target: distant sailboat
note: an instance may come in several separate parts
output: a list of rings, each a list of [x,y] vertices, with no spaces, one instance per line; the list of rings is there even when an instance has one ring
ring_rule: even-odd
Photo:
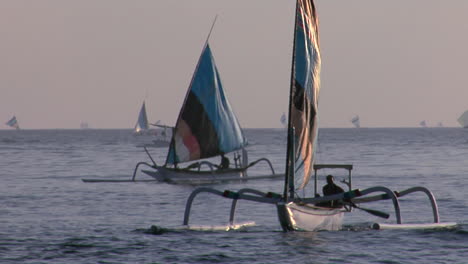
[[[20,129],[19,124],[17,120],[16,116],[13,116],[10,120],[6,122],[6,126],[7,125],[18,130]]]
[[[81,122],[80,124],[80,128],[83,129],[89,129],[89,124],[86,122]]]
[[[462,127],[467,128],[468,128],[468,110],[466,111],[459,117],[457,121],[459,122]]]
[[[139,113],[138,119],[134,129],[134,131],[136,134],[140,134],[146,132],[149,128],[149,123],[147,117],[145,103],[145,101],[143,101],[143,103]]]
[[[358,115],[357,115],[351,119],[351,123],[357,128],[360,128],[360,120]]]
[[[164,125],[160,125],[159,119],[155,124],[149,124],[146,111],[145,101],[143,101],[138,117],[138,119],[134,129],[134,134],[136,135],[154,136],[151,143],[145,143],[144,146],[151,147],[165,147],[169,146],[170,140],[167,134],[166,129],[170,127]],[[162,128],[162,130],[159,134],[157,131],[161,129],[153,129],[148,125],[151,125]]]
[[[285,113],[283,111],[283,114],[281,116],[280,121],[283,127],[287,128],[287,118]]]
[[[418,124],[422,127],[427,127],[426,121],[424,120],[423,120]]]

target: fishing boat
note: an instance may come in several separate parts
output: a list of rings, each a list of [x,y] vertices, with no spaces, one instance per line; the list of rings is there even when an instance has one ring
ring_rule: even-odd
[[[459,117],[457,121],[458,121],[460,125],[464,128],[468,128],[468,110],[466,111]]]
[[[139,163],[135,169],[135,173],[139,166],[145,164],[151,168],[142,170],[142,172],[160,181],[171,183],[179,183],[196,184],[245,179],[252,179],[252,177],[247,178],[247,169],[261,161],[267,162],[272,170],[271,177],[275,175],[271,162],[265,158],[249,163],[246,150],[247,142],[239,123],[226,96],[220,77],[209,43],[211,30],[203,48],[173,131],[165,163],[163,166],[157,165],[145,147],[145,150],[154,164]],[[234,162],[233,166],[227,166],[226,162],[227,156],[232,153]],[[209,159],[215,157],[221,157],[224,164],[217,164]]]
[[[345,213],[349,213],[357,209],[379,217],[387,219],[390,215],[386,212],[360,207],[362,203],[384,200],[392,200],[395,210],[397,224],[376,224],[371,226],[376,229],[391,228],[428,228],[453,226],[457,223],[440,223],[437,205],[434,197],[430,191],[423,187],[416,187],[397,192],[381,186],[364,189],[353,189],[351,173],[353,164],[314,164],[314,154],[316,146],[318,127],[318,98],[320,86],[320,68],[321,60],[319,46],[318,21],[313,0],[297,0],[294,28],[295,33],[292,64],[289,102],[288,135],[286,163],[283,192],[267,192],[246,188],[235,191],[228,190],[222,191],[204,187],[194,190],[188,198],[186,205],[183,224],[188,226],[192,202],[199,193],[209,193],[233,200],[231,206],[229,221],[229,225],[235,226],[234,222],[236,205],[239,200],[245,200],[274,205],[276,206],[280,225],[284,231],[291,231],[300,230],[305,231],[338,230],[342,228],[342,223]],[[400,209],[399,198],[415,192],[424,192],[428,197],[433,208],[434,223],[424,224],[402,224]],[[333,169],[346,170],[348,174],[347,184],[348,190],[333,194],[320,196],[319,191],[319,172],[323,169]],[[314,189],[310,191],[309,184],[313,174]]]
[[[352,125],[353,124],[355,128],[360,128],[360,119],[358,115],[354,116],[351,120]]]
[[[14,116],[4,124],[8,125],[10,127],[14,128],[18,130],[20,129],[19,124],[17,120],[16,116]]]
[[[159,120],[154,124],[149,123],[146,110],[145,101],[143,101],[138,117],[137,121],[134,128],[134,135],[141,136],[147,136],[151,137],[151,141],[137,146],[156,147],[165,147],[169,146],[170,141],[167,130],[168,126],[158,124],[161,122]],[[155,126],[159,128],[151,128],[150,125]]]
[[[154,129],[154,134],[155,138],[153,139],[151,144],[145,146],[160,147],[168,147],[170,143],[170,138],[171,140],[170,134],[173,129],[173,127],[168,126],[164,124],[163,125],[159,119],[156,123],[150,123],[150,125],[156,127],[156,129]]]

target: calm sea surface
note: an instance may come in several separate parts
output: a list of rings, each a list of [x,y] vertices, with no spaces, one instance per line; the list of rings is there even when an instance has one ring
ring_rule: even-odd
[[[0,263],[461,263],[468,263],[468,129],[456,128],[394,128],[390,129],[363,128],[359,129],[322,129],[319,136],[318,163],[353,163],[353,188],[385,186],[393,190],[401,190],[415,186],[425,186],[433,192],[438,202],[442,222],[459,222],[457,229],[424,231],[420,230],[380,231],[369,229],[372,222],[396,222],[390,201],[381,201],[365,206],[390,213],[392,218],[383,221],[362,211],[354,211],[346,216],[343,230],[335,232],[281,232],[274,206],[242,201],[238,203],[236,222],[254,221],[257,225],[234,231],[196,231],[180,230],[186,201],[194,186],[171,185],[153,182],[119,183],[83,183],[81,178],[117,178],[130,179],[137,161],[150,161],[139,145],[152,139],[133,136],[131,130],[0,130]],[[277,172],[283,172],[285,164],[285,131],[280,129],[246,129],[246,135],[251,144],[248,148],[250,160],[266,157],[271,160]],[[227,225],[231,201],[207,194],[197,196],[192,209],[191,224],[208,225]],[[402,198],[401,202],[403,222],[423,223],[432,221],[432,211],[427,198],[421,193]],[[282,179],[213,185],[209,186],[221,190],[227,189],[256,188],[263,191],[282,192]],[[163,163],[166,153],[166,148],[152,148],[151,152],[158,163]],[[250,174],[269,174],[268,166],[264,165],[251,170]],[[323,171],[323,174],[333,173],[340,180],[346,176],[345,171]],[[151,225],[161,227],[162,232],[150,232]],[[147,176],[138,173],[137,179],[148,180]]]

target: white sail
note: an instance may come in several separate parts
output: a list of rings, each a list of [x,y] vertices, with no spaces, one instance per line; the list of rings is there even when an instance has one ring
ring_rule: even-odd
[[[468,110],[466,111],[459,117],[457,121],[459,122],[462,127],[467,128],[468,128]]]
[[[351,119],[352,124],[357,128],[360,128],[360,120],[358,115],[357,115]]]
[[[145,102],[143,102],[138,118],[137,122],[135,126],[135,133],[139,133],[141,132],[149,129],[149,125],[146,112]]]

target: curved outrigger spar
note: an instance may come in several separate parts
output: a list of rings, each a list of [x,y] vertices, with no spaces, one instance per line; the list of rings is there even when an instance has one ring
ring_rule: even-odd
[[[444,223],[440,222],[438,207],[434,196],[431,191],[424,187],[414,187],[399,191],[393,191],[387,187],[379,186],[363,189],[352,189],[351,184],[349,184],[349,191],[339,194],[321,197],[301,198],[290,199],[278,193],[260,191],[255,189],[245,188],[235,191],[227,190],[221,191],[205,187],[198,188],[192,192],[187,201],[182,225],[189,226],[189,222],[192,204],[197,195],[201,193],[209,193],[232,200],[229,216],[229,226],[236,226],[234,219],[238,200],[245,200],[274,205],[277,207],[279,221],[281,226],[284,231],[288,231],[299,230],[304,231],[337,230],[341,229],[341,222],[344,213],[352,212],[355,209],[360,209],[379,217],[388,218],[389,214],[377,210],[367,209],[357,205],[384,200],[391,200],[393,205],[396,224],[380,223],[374,223],[370,227],[374,229],[420,228],[449,228],[458,225],[453,222],[448,222]],[[433,214],[433,223],[403,223],[400,207],[400,198],[416,192],[421,192],[425,194],[430,202]],[[352,165],[328,164],[314,164],[315,178],[315,182],[317,182],[317,171],[326,168],[343,168],[349,171],[348,182],[351,183],[351,175]],[[309,215],[312,213],[312,217],[308,217],[306,221],[302,221],[301,217],[295,219],[294,211],[304,210],[305,207],[300,208],[294,207],[298,204],[307,206],[310,212],[304,212]],[[344,208],[328,208],[317,206],[317,204],[333,200],[343,200]]]
[[[158,181],[175,184],[188,184],[192,185],[236,181],[242,181],[263,179],[280,178],[285,176],[282,174],[276,174],[271,162],[265,158],[260,158],[253,162],[248,163],[247,152],[243,148],[242,155],[237,152],[234,152],[234,167],[230,168],[222,168],[218,165],[206,160],[201,161],[197,161],[184,168],[163,166],[158,166],[147,149],[146,146],[144,149],[148,155],[152,162],[152,164],[145,162],[139,162],[136,166],[132,177],[132,181],[136,181],[136,176],[139,170],[140,166],[145,166],[150,169],[141,169],[142,172],[154,178]],[[271,171],[270,175],[251,176],[248,175],[248,169],[258,164],[259,163],[266,163],[269,167]]]

